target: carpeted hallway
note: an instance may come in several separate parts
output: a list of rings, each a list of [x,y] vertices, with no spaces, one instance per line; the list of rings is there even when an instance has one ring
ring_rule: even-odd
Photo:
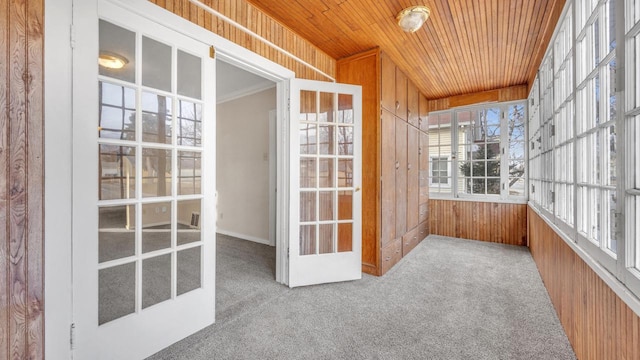
[[[388,273],[383,277],[364,276],[360,281],[290,289],[274,282],[275,250],[271,247],[218,235],[216,324],[154,355],[151,359],[479,359],[575,359],[575,355],[559,322],[530,254],[526,248],[449,238],[431,235]]]

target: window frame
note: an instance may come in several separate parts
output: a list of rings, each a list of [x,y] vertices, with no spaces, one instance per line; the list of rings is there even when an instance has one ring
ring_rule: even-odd
[[[528,112],[527,99],[513,101],[501,102],[491,102],[453,108],[441,111],[430,112],[429,116],[440,116],[448,113],[452,122],[449,127],[430,128],[429,132],[437,131],[441,128],[446,130],[450,136],[450,144],[434,143],[430,136],[430,149],[437,148],[450,147],[451,151],[448,155],[449,160],[449,186],[442,186],[438,187],[452,190],[448,192],[436,192],[430,191],[429,197],[439,199],[453,199],[510,203],[528,203],[528,164],[529,160],[528,151]],[[461,180],[467,178],[460,176],[459,167],[462,162],[468,160],[460,158],[461,149],[465,146],[474,144],[460,144],[459,114],[465,112],[474,112],[477,119],[480,112],[489,109],[499,109],[500,133],[497,141],[491,141],[483,140],[482,145],[499,143],[499,152],[496,160],[500,165],[500,194],[472,194],[462,190]],[[509,178],[509,158],[510,140],[508,131],[509,121],[509,108],[520,105],[524,113],[522,122],[524,133],[520,141],[523,146],[524,173],[520,177],[524,182],[522,195],[510,195]],[[430,167],[432,164],[432,158],[444,158],[443,154],[436,156],[430,155]],[[484,181],[498,177],[487,176],[485,171]],[[432,174],[430,170],[429,184],[432,185]],[[482,178],[480,177],[468,177],[472,178]],[[470,163],[474,164],[469,158]]]

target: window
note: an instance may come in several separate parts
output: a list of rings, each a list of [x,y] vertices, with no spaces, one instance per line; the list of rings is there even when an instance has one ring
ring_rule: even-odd
[[[530,179],[529,196],[534,206],[569,238],[638,295],[640,295],[640,173],[640,93],[637,89],[640,79],[638,72],[640,61],[640,0],[608,0],[604,1],[568,1],[529,97],[529,149]],[[624,56],[626,73],[624,79],[618,71],[618,64]],[[616,32],[624,26],[625,42],[617,41]],[[624,229],[617,227],[622,223],[626,224]],[[626,154],[624,160],[617,155]]]
[[[431,161],[430,184],[430,193],[436,196],[440,195],[457,197],[484,197],[496,200],[526,200],[526,182],[526,105],[523,101],[470,107],[431,113],[429,117],[429,152]]]
[[[619,178],[623,183],[625,191],[620,199],[624,201],[624,211],[627,228],[619,232],[625,234],[625,238],[630,240],[628,258],[629,270],[631,274],[629,283],[632,283],[637,296],[640,292],[640,177],[640,93],[637,86],[640,82],[640,26],[640,0],[626,0],[625,5],[625,27],[626,77],[626,104],[621,137],[626,136],[624,140],[625,149],[619,149],[627,155],[623,168],[616,171],[614,175],[620,175],[621,170],[627,169],[627,173]],[[609,148],[614,140],[615,133],[609,132]],[[617,244],[619,249],[623,249],[623,244]]]
[[[449,157],[431,157],[431,175],[430,173],[431,184],[443,185],[450,186],[449,179]]]

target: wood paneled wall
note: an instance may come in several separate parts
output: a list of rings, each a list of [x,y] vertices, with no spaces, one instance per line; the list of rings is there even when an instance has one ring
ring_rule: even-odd
[[[4,224],[0,236],[0,359],[44,359],[43,238],[44,215],[43,196],[44,186],[43,171],[44,167],[43,154],[43,32],[44,0],[12,0],[1,3],[0,10],[0,212],[0,224]]]
[[[528,85],[519,85],[493,90],[467,94],[440,99],[430,100],[428,102],[428,107],[429,111],[439,111],[461,106],[477,104],[487,102],[499,102],[512,101],[526,99],[528,95]]]
[[[506,244],[527,246],[527,221],[526,204],[516,204],[462,201],[429,199],[429,221],[431,234]]]
[[[259,35],[316,67],[325,73],[335,78],[336,68],[336,60],[325,53],[309,42],[244,0],[203,0],[202,2]],[[329,80],[325,76],[293,59],[263,42],[245,33],[187,0],[148,0],[202,27],[287,68],[295,72],[297,78],[325,81]]]
[[[528,231],[530,250],[561,322],[578,359],[640,359],[640,319],[582,259],[565,242],[533,209],[529,208],[528,213],[529,222]]]

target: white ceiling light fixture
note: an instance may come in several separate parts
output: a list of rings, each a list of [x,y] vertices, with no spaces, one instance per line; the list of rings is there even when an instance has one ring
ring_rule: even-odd
[[[420,29],[429,17],[430,13],[430,9],[426,6],[413,6],[407,8],[403,10],[398,14],[396,18],[400,27],[406,32],[415,32]]]
[[[102,51],[99,56],[98,62],[100,66],[110,69],[121,69],[129,62],[126,58],[120,55],[110,52]]]

